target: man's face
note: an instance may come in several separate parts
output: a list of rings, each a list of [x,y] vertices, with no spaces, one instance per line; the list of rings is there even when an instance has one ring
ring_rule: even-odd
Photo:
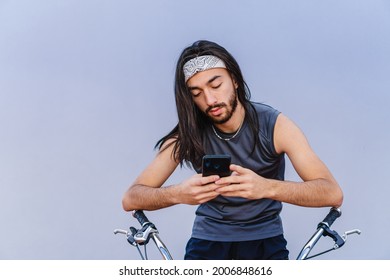
[[[222,68],[215,68],[197,73],[187,81],[187,85],[190,90],[194,101],[198,108],[203,112],[216,124],[222,124],[228,121],[235,111],[238,102],[236,92],[237,86],[226,69]]]

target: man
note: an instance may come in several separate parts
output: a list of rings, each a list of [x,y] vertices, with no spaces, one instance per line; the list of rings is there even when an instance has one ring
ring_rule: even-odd
[[[158,142],[159,151],[155,158],[130,187],[123,197],[123,206],[126,211],[138,209],[154,210],[178,204],[198,205],[192,235],[186,247],[185,259],[288,259],[288,252],[283,234],[282,222],[279,215],[282,208],[282,202],[309,207],[340,206],[343,199],[342,191],[328,169],[312,150],[303,134],[297,126],[285,116],[270,106],[250,101],[250,92],[244,80],[237,62],[224,48],[215,43],[207,41],[198,41],[183,50],[177,64],[175,79],[175,96],[179,122],[175,128]],[[230,154],[232,159],[231,176],[221,178],[216,175],[201,177],[201,159],[206,154]],[[197,174],[178,184],[161,187],[179,164],[187,164],[196,170]],[[284,182],[285,156],[286,153],[303,182]]]

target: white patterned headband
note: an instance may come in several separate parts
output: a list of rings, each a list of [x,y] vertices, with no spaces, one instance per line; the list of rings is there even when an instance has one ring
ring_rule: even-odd
[[[213,68],[226,68],[225,64],[222,60],[215,56],[210,55],[207,55],[203,56],[199,56],[192,59],[186,62],[183,67],[183,70],[185,78],[185,82],[186,82],[193,76],[197,73],[203,71]]]

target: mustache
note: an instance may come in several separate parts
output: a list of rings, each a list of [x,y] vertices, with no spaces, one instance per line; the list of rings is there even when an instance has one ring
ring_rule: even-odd
[[[223,101],[222,103],[218,103],[213,105],[214,106],[209,106],[205,111],[206,114],[210,112],[208,111],[210,111],[215,108],[225,107],[227,106]]]

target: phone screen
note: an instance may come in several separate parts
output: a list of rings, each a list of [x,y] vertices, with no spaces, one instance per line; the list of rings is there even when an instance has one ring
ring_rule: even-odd
[[[231,172],[229,167],[231,163],[231,159],[230,155],[205,155],[202,160],[202,176],[218,175],[221,177],[230,176]]]

